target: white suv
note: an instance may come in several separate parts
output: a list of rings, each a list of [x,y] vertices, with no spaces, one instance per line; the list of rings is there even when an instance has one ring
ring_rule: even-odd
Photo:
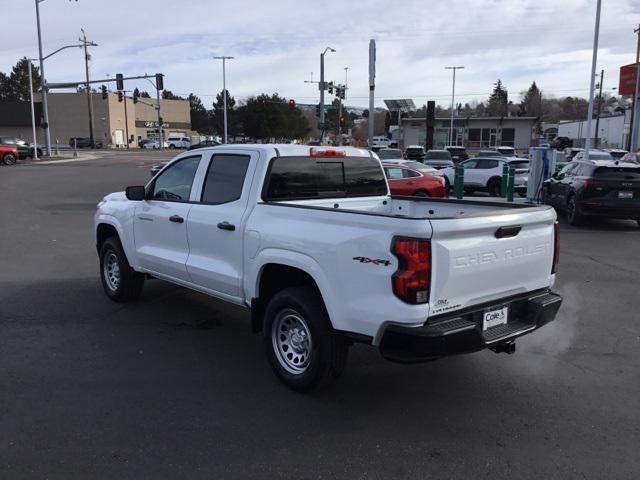
[[[487,190],[491,196],[500,196],[502,172],[505,163],[515,168],[514,189],[517,193],[522,194],[526,193],[529,169],[529,161],[518,157],[490,157],[486,158],[476,157],[467,160],[460,163],[464,168],[464,185],[465,189],[474,190]],[[445,176],[447,187],[451,187],[454,183],[455,171],[453,167],[440,170]]]
[[[170,149],[181,148],[186,149],[191,146],[191,141],[189,137],[181,136],[172,136],[167,139],[168,147]]]

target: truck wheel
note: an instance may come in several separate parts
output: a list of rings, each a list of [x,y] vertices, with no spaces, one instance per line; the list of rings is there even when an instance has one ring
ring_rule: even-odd
[[[175,149],[176,148],[174,144],[169,144],[169,147],[167,147],[171,150]]]
[[[16,156],[12,153],[5,153],[3,157],[3,163],[6,165],[12,165],[16,163]]]
[[[575,195],[571,195],[568,200],[566,212],[567,216],[567,220],[570,225],[575,226],[580,226],[583,222],[584,218],[579,212]]]
[[[117,302],[126,302],[135,300],[140,296],[144,282],[144,275],[133,270],[130,266],[119,240],[115,237],[111,237],[104,242],[100,250],[100,267],[102,284],[105,292],[110,299]]]
[[[273,296],[266,307],[264,321],[264,342],[269,363],[280,380],[292,389],[303,392],[313,390],[328,380],[331,376],[336,377],[342,372],[346,363],[348,344],[346,340],[333,333],[324,304],[316,291],[309,287],[286,288]]]
[[[420,191],[416,191],[413,196],[418,197],[430,197],[430,196],[428,192],[423,190],[418,190]]]

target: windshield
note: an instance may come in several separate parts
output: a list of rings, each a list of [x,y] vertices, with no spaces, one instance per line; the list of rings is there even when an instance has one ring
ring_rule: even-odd
[[[465,149],[463,148],[448,148],[448,151],[453,155],[460,155],[465,153]]]
[[[434,170],[430,167],[420,162],[414,161],[408,161],[403,163],[403,166],[417,170],[426,171],[432,171]]]
[[[610,154],[606,152],[594,152],[590,151],[588,156],[589,160],[611,160],[612,158]]]
[[[427,152],[426,157],[427,160],[451,160],[451,154],[447,151],[446,150],[440,151],[433,151],[433,150]]]
[[[402,151],[398,149],[382,149],[377,152],[378,155],[381,160],[390,159],[401,159],[403,158]]]

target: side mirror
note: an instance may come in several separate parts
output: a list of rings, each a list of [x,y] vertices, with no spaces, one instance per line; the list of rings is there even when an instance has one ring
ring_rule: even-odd
[[[136,201],[140,201],[145,199],[146,195],[145,186],[130,186],[126,188],[125,193],[128,200]]]

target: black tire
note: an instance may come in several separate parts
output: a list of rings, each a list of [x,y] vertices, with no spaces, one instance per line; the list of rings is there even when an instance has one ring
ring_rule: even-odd
[[[422,190],[418,190],[420,191],[416,191],[413,196],[418,197],[423,197],[423,198],[432,196],[428,193],[429,192]]]
[[[171,150],[175,149],[176,148],[175,145],[171,144],[170,143],[168,148]]]
[[[450,181],[449,181],[447,176],[445,174],[444,178],[445,182],[445,190],[447,193],[450,192],[451,188]]]
[[[542,189],[541,196],[542,203],[546,205],[551,205],[551,201],[548,189],[547,187],[543,187]]]
[[[487,188],[490,197],[491,196],[496,197],[500,197],[501,195],[501,180],[493,179],[489,181]]]
[[[348,341],[333,332],[323,301],[316,290],[310,287],[295,287],[282,290],[272,297],[265,310],[263,331],[265,348],[268,360],[277,377],[286,385],[296,391],[307,392],[317,388],[332,378],[339,376],[345,366],[349,347]],[[296,346],[301,349],[295,351]]]
[[[4,165],[12,165],[16,163],[17,159],[15,155],[12,153],[8,152],[4,154],[2,158]]]
[[[568,223],[573,226],[579,226],[583,224],[584,218],[578,210],[577,203],[575,195],[570,195],[567,202],[566,214]]]
[[[104,291],[111,300],[122,303],[127,302],[134,301],[140,296],[144,283],[144,275],[132,269],[123,250],[120,242],[117,237],[109,237],[102,245],[100,251],[100,275]],[[107,264],[111,262],[113,265],[117,264],[117,274],[114,273]],[[112,275],[108,274],[110,270]],[[117,281],[114,280],[117,275]]]

